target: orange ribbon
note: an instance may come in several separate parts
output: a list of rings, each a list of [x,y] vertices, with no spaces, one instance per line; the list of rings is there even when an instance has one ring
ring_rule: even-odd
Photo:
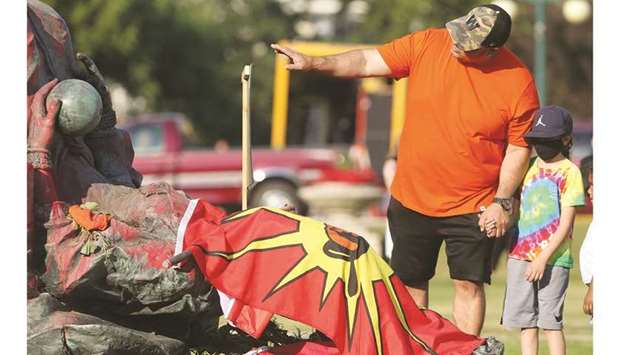
[[[83,208],[78,205],[74,205],[69,208],[69,213],[72,219],[81,227],[89,231],[97,230],[102,231],[108,228],[110,222],[110,218],[108,215],[99,213],[94,215],[91,210],[86,208]]]

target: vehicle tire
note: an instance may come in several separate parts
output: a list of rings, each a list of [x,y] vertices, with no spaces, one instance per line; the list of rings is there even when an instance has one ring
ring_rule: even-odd
[[[250,197],[249,206],[252,207],[264,206],[269,207],[282,208],[286,205],[294,207],[298,214],[305,214],[307,208],[303,202],[297,197],[297,189],[292,183],[282,180],[267,180],[260,183],[253,188]]]

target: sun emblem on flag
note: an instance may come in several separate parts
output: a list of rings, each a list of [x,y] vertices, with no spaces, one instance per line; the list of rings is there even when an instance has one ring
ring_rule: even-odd
[[[320,308],[324,306],[329,297],[335,297],[332,292],[338,282],[343,282],[346,311],[348,344],[351,346],[359,311],[365,309],[373,334],[377,354],[383,354],[379,317],[379,310],[374,290],[373,283],[383,281],[390,298],[396,309],[399,321],[409,336],[426,350],[430,349],[424,342],[415,336],[408,325],[393,285],[389,280],[394,272],[384,260],[375,254],[365,239],[355,234],[310,218],[301,216],[278,209],[262,207],[244,211],[228,217],[223,223],[235,221],[262,210],[295,220],[299,224],[296,230],[270,237],[253,240],[241,250],[229,253],[209,251],[209,254],[219,256],[232,261],[250,252],[293,246],[301,246],[305,253],[279,280],[264,297],[264,301],[313,270],[320,269],[325,276],[321,293]],[[359,303],[362,299],[367,307],[361,307]]]

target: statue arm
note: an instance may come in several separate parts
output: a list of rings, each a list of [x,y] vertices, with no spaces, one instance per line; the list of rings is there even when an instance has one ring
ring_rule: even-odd
[[[56,117],[59,111],[61,103],[56,100],[52,100],[46,106],[45,99],[49,92],[56,84],[59,80],[52,80],[37,91],[33,97],[28,112],[28,135],[27,162],[30,167],[28,170],[28,181],[32,183],[32,187],[31,191],[33,196],[32,201],[36,200],[37,204],[46,203],[50,203],[57,200],[56,188],[52,172],[52,162],[49,150],[54,132],[54,128]]]

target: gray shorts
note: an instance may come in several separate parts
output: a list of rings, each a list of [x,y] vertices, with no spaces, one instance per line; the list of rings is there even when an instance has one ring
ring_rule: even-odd
[[[525,275],[529,262],[508,257],[505,301],[501,323],[508,328],[539,328],[549,330],[561,330],[563,326],[563,308],[568,286],[570,269],[562,267],[547,265],[541,280],[533,283],[526,280]]]

